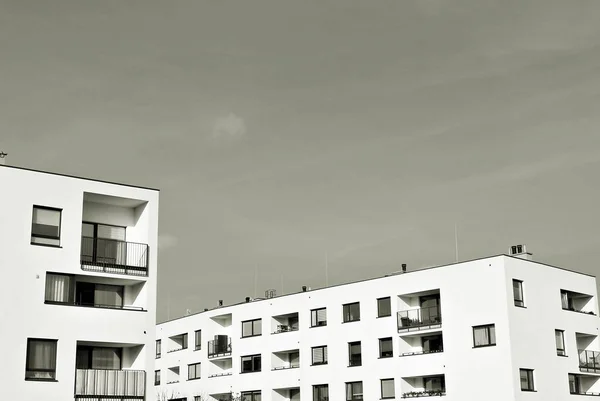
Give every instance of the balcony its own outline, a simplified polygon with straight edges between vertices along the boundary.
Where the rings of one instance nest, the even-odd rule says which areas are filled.
[[[419,308],[397,312],[398,332],[407,331],[424,330],[436,328],[441,328],[442,318],[440,305],[435,305],[429,307]]]
[[[231,342],[226,335],[222,337],[224,338],[219,338],[214,340],[208,341],[208,358],[229,357],[231,356],[232,348]]]
[[[579,368],[581,372],[592,373],[600,373],[600,352],[598,351],[578,350],[579,356]]]
[[[142,400],[145,398],[146,376],[146,372],[138,370],[114,370],[92,369],[77,369],[75,383],[75,399],[96,398],[116,398],[130,400]]]
[[[405,399],[408,398],[432,397],[435,396],[443,396],[447,395],[445,389],[436,389],[436,390],[412,391],[405,393],[402,394],[401,398]]]
[[[148,266],[149,248],[147,244],[128,242],[119,240],[82,236],[81,249],[81,260],[82,270],[98,272],[139,276],[148,276]]]

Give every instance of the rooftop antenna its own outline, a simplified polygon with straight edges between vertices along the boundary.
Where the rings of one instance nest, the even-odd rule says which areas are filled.
[[[325,273],[326,287],[328,287],[328,283],[329,279],[328,274],[328,252],[326,252],[325,259]]]
[[[457,223],[455,222],[454,230],[455,242],[455,255],[456,263],[460,262],[459,261],[458,242],[458,238]]]
[[[5,159],[8,154],[2,151],[0,151],[0,164],[4,165],[5,163]]]
[[[256,300],[257,296],[257,286],[258,268],[258,263],[255,264],[254,282],[254,297]]]

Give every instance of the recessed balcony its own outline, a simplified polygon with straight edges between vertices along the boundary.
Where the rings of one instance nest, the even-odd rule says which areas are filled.
[[[232,347],[230,338],[226,335],[217,335],[214,340],[208,341],[208,358],[231,357]]]
[[[118,370],[96,369],[77,369],[75,383],[75,399],[95,399],[93,398],[128,400],[145,399],[146,376],[146,372],[139,370]]]
[[[578,350],[579,356],[579,368],[581,372],[591,373],[595,373],[600,374],[600,351],[582,350]]]
[[[428,307],[416,308],[397,312],[398,331],[401,332],[441,328],[442,320],[440,304]]]

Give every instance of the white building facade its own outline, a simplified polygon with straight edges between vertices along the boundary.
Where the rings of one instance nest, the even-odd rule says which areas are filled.
[[[155,391],[153,380],[157,271],[158,190],[135,187],[0,165],[0,269],[4,276],[5,290],[0,293],[0,337],[5,347],[0,372],[3,399],[60,401],[71,400],[105,401],[154,400]]]
[[[591,395],[600,395],[600,341],[596,282],[594,277],[534,262],[525,253],[519,257],[502,255],[439,267],[391,275],[385,277],[217,308],[159,324],[157,330],[155,385],[160,400],[228,400],[239,393],[244,401],[332,401],[443,397],[448,401],[571,400],[589,400]]]

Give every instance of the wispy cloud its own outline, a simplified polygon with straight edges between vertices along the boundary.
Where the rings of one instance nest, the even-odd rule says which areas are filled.
[[[228,115],[217,118],[214,124],[211,136],[212,140],[220,142],[229,142],[241,139],[246,135],[247,131],[246,125],[244,119],[231,112]]]

